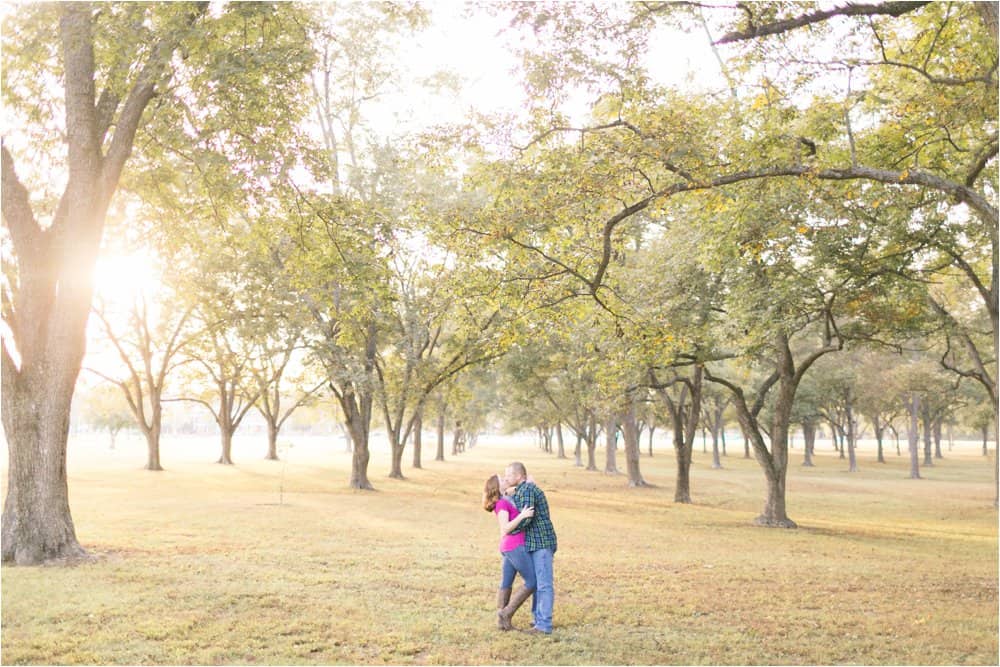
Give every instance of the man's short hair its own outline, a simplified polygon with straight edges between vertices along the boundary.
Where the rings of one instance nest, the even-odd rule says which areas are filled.
[[[518,476],[523,477],[527,477],[526,469],[523,463],[514,461],[509,466],[510,470],[511,468],[512,473]]]

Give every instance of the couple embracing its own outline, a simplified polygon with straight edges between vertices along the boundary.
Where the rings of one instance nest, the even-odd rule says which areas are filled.
[[[557,547],[555,533],[545,495],[527,474],[523,464],[515,461],[507,467],[503,475],[494,475],[486,480],[483,501],[484,510],[495,513],[499,524],[502,565],[501,582],[497,598],[497,625],[502,630],[513,630],[511,618],[527,598],[533,596],[532,606],[533,624],[527,632],[531,634],[551,634],[554,596],[553,579],[553,557]],[[512,591],[516,573],[521,575],[524,584],[516,591]]]

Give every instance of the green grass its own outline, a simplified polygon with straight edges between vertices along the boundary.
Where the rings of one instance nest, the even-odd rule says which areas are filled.
[[[214,440],[164,441],[162,474],[142,471],[142,444],[126,441],[113,453],[82,437],[70,442],[70,496],[79,539],[96,559],[74,567],[2,568],[2,663],[19,664],[997,664],[997,528],[991,465],[971,442],[955,449],[917,480],[908,480],[908,462],[892,453],[886,465],[875,464],[870,451],[861,451],[861,472],[848,475],[846,463],[821,450],[815,469],[801,469],[796,449],[788,482],[788,509],[799,530],[762,529],[750,524],[763,505],[763,474],[741,451],[724,459],[724,470],[711,470],[709,456],[696,451],[692,474],[693,506],[673,504],[674,455],[667,448],[642,459],[643,474],[656,488],[628,490],[625,477],[588,472],[539,451],[527,440],[485,438],[481,445],[446,463],[425,460],[425,471],[406,470],[407,481],[389,480],[387,454],[377,447],[369,470],[377,492],[347,490],[349,460],[338,437],[325,444],[293,437],[287,463],[264,462],[259,438],[237,440],[234,468],[209,463],[217,456]],[[555,630],[550,638],[498,632],[493,609],[499,569],[495,520],[479,507],[483,479],[513,459],[521,459],[547,492],[557,531]],[[513,622],[526,628],[526,609]]]

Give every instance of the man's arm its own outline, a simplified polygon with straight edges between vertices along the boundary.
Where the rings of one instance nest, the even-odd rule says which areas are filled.
[[[518,486],[514,493],[513,500],[519,512],[529,506],[534,506],[538,489],[533,483],[525,482]],[[519,524],[518,528],[523,532],[532,524],[534,517],[527,517]]]

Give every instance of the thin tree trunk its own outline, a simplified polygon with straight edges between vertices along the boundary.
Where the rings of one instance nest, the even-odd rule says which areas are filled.
[[[908,438],[910,458],[910,479],[920,479],[921,477],[919,470],[919,436],[918,417],[920,409],[920,398],[918,393],[912,393],[907,404],[909,414],[908,431]]]
[[[856,427],[854,417],[853,407],[849,401],[846,408],[847,426],[847,445],[849,457],[849,472],[857,472],[858,468],[856,454]]]
[[[934,419],[933,426],[934,456],[938,459],[943,459],[942,448],[941,450],[942,432],[942,418]]]
[[[616,457],[617,421],[613,412],[609,417],[606,423],[606,462],[604,472],[607,474],[617,474]]]
[[[586,470],[597,471],[596,460],[597,423],[595,414],[591,411],[590,418],[590,423],[588,431],[587,445],[588,461]]]
[[[636,421],[635,399],[630,401],[624,417],[624,446],[627,464],[628,482],[629,487],[643,487],[648,485],[641,475],[640,466],[640,438]]]
[[[435,461],[444,461],[445,457],[444,453],[445,449],[445,426],[446,418],[443,407],[442,408],[437,421],[437,444]]]
[[[807,418],[802,424],[804,444],[804,459],[802,465],[805,467],[815,467],[812,458],[814,451],[816,436],[816,424]]]
[[[562,459],[566,459],[567,457],[565,451],[563,430],[561,422],[556,423],[557,451],[557,458]]]
[[[716,407],[711,424],[712,448],[712,469],[722,469],[720,457],[719,434],[721,426],[721,410]]]
[[[922,414],[924,449],[924,457],[923,466],[934,466],[932,451],[932,425],[929,410],[924,403]]]
[[[422,410],[416,414],[414,422],[413,445],[413,456],[412,467],[416,469],[421,469],[422,467],[421,457],[422,439]]]
[[[876,437],[877,445],[877,463],[886,463],[884,456],[884,447],[883,445],[885,426],[877,415],[873,420],[873,425]]]

